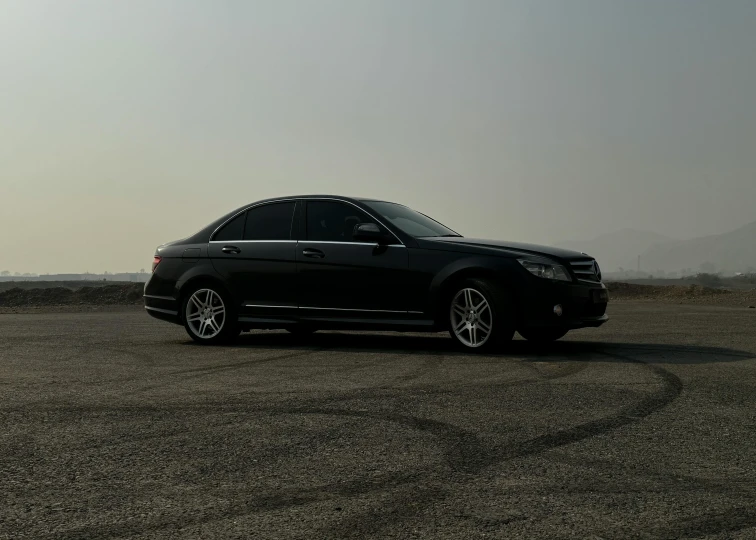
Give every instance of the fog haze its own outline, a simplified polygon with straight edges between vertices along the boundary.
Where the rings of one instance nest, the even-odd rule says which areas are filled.
[[[409,204],[467,236],[554,243],[630,228],[683,239],[728,232],[756,220],[756,2],[677,0],[470,1],[406,0],[195,1],[191,0],[69,1],[7,0],[0,9],[0,269],[24,272],[134,271],[148,266],[157,244],[186,236],[236,206],[271,196],[308,193],[332,193],[383,198]]]

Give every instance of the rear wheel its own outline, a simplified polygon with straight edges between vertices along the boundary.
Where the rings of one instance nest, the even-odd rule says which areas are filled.
[[[477,351],[490,351],[511,340],[514,334],[514,307],[508,292],[496,284],[484,279],[465,279],[455,290],[451,297],[448,314],[450,333],[455,342],[466,350]]]
[[[185,296],[182,306],[183,320],[185,328],[190,337],[198,343],[207,344],[215,344],[227,342],[238,336],[240,332],[236,320],[236,316],[225,293],[215,286],[202,285],[189,291]]]
[[[567,334],[568,330],[557,328],[532,328],[528,329],[523,329],[519,330],[520,335],[527,340],[538,343],[547,343],[555,341],[563,337]]]

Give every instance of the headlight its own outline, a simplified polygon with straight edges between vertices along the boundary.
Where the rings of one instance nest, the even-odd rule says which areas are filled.
[[[566,268],[560,265],[534,261],[523,259],[518,259],[518,262],[527,270],[532,274],[538,277],[546,279],[557,280],[571,282],[572,280]]]

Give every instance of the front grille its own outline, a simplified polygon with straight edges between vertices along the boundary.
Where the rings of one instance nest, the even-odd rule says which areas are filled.
[[[595,283],[601,283],[601,272],[597,262],[592,259],[587,259],[585,260],[570,261],[571,269],[579,280]]]

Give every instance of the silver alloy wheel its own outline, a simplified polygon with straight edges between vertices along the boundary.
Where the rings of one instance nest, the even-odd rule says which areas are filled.
[[[195,335],[203,339],[210,339],[216,337],[221,331],[225,323],[226,315],[226,310],[222,298],[215,291],[208,289],[199,289],[192,295],[187,303],[185,315],[188,326]]]
[[[458,339],[466,346],[475,348],[484,345],[491,335],[493,328],[493,318],[490,306],[485,297],[477,290],[470,288],[466,288],[459,291],[452,300],[450,310],[450,316],[451,328]]]

